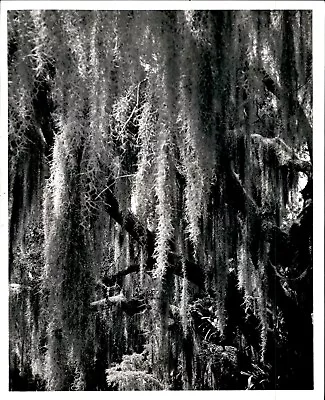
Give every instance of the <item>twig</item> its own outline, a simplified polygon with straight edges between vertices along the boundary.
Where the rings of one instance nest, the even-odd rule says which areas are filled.
[[[139,105],[139,97],[140,87],[141,83],[142,83],[148,79],[146,77],[145,79],[139,82],[137,88],[137,97],[136,104],[131,113],[129,117],[123,126],[120,132],[120,134],[121,136],[124,132],[126,128],[126,127],[130,121]]]
[[[125,174],[127,175],[122,175],[115,178],[114,182],[113,182],[102,190],[95,198],[94,201],[98,199],[105,191],[109,189],[114,185],[116,180],[119,179],[123,178],[132,177],[136,175],[134,174]]]

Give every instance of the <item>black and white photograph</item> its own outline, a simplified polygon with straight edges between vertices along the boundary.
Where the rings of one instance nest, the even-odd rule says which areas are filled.
[[[9,392],[62,391],[271,391],[315,389],[315,354],[324,348],[315,346],[315,302],[324,303],[323,293],[315,300],[313,199],[315,134],[325,136],[314,128],[314,20],[316,11],[305,2],[305,7],[260,8],[262,1],[253,8],[215,8],[215,2],[200,8],[200,2],[179,2],[176,8],[168,1],[166,7],[152,7],[151,1],[128,7],[94,7],[91,2],[70,2],[70,7],[63,7],[64,2],[36,2],[28,9],[28,0],[23,8],[7,1],[5,13],[7,86],[7,117],[3,126],[7,141],[8,164],[7,198],[7,275],[5,289],[8,285],[7,384]],[[323,211],[315,216],[323,224]],[[322,259],[316,267],[324,271]]]

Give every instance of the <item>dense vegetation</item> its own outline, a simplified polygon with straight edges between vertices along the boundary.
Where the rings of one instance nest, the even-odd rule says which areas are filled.
[[[312,37],[311,11],[9,11],[8,16],[9,121],[9,176],[10,390],[76,390],[309,389],[313,388],[312,267]]]

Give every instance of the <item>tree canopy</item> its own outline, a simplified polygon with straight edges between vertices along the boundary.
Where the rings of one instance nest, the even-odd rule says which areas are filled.
[[[312,274],[312,22],[311,11],[122,11],[33,10],[8,12],[9,130],[9,191],[10,383],[12,389],[83,390],[239,389],[250,388],[310,389],[313,385]]]

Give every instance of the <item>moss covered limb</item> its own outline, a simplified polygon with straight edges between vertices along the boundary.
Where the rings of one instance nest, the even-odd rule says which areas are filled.
[[[154,251],[155,234],[145,227],[143,225],[130,211],[124,215],[120,210],[118,202],[113,193],[109,192],[106,195],[105,202],[107,205],[107,212],[132,238],[142,246],[146,246],[148,256],[146,266],[146,271],[151,271],[154,267],[153,251]],[[200,266],[193,262],[186,260],[185,263],[186,272],[188,280],[201,288],[204,288],[204,279],[205,279],[203,270]],[[170,267],[175,275],[183,276],[183,269],[181,257],[173,252],[169,252],[168,256],[168,260]],[[109,284],[114,281],[119,277],[125,276],[131,273],[140,271],[140,265],[135,264],[130,266],[124,271],[120,271],[116,274],[103,279],[105,284]],[[175,244],[171,243],[171,248],[173,248]]]
[[[100,300],[95,301],[90,304],[93,307],[100,307],[104,305],[120,307],[122,311],[126,313],[131,316],[135,314],[139,313],[145,310],[148,306],[143,299],[139,298],[129,299],[126,298],[122,292],[119,295],[107,297]]]

